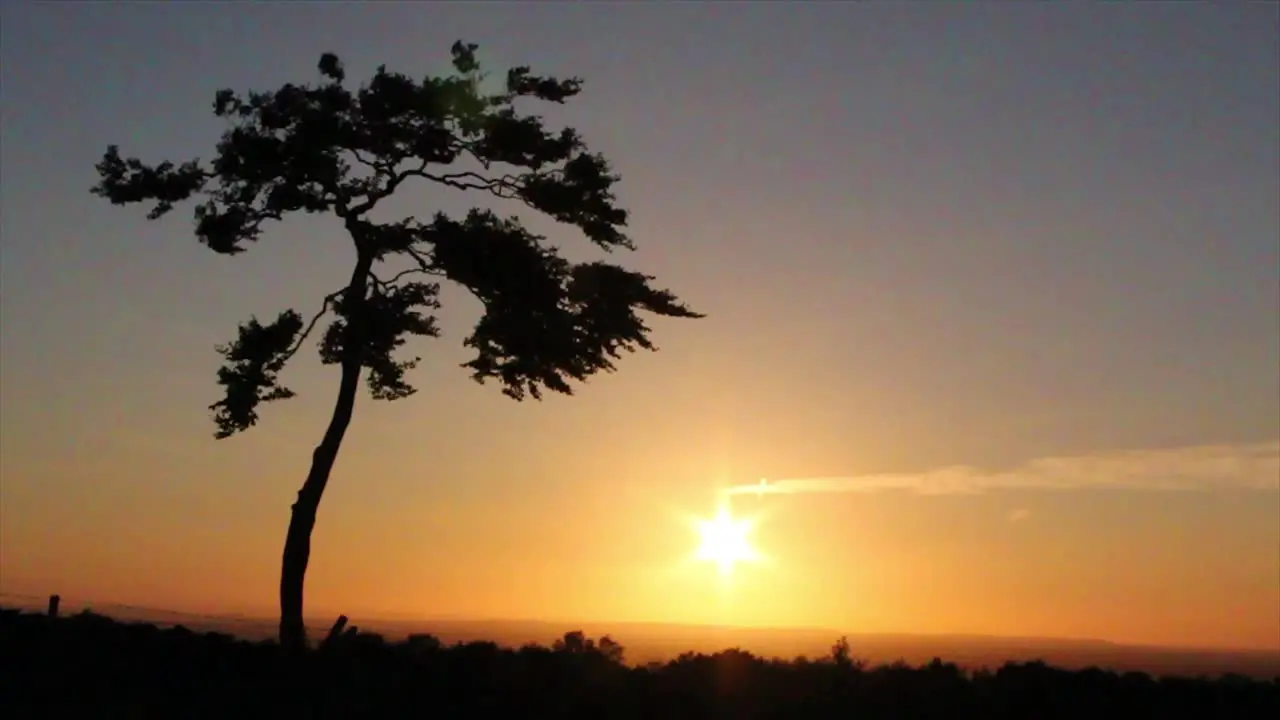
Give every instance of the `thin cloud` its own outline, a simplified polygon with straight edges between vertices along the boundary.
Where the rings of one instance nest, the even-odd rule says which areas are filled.
[[[859,493],[900,490],[929,495],[974,494],[995,490],[1020,489],[1059,491],[1095,489],[1162,491],[1203,491],[1217,489],[1280,490],[1280,441],[1265,443],[1234,445],[1210,445],[1039,458],[1012,469],[985,470],[968,466],[942,467],[920,473],[882,474],[842,477],[791,478],[738,486],[728,489],[729,494]]]
[[[1026,508],[1018,508],[1009,512],[1007,518],[1009,522],[1014,522],[1014,523],[1026,520],[1031,515],[1031,511]]]

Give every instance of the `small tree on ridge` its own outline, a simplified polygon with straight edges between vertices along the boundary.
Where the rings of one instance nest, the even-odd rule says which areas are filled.
[[[465,365],[476,381],[496,380],[508,397],[540,399],[544,390],[572,394],[572,384],[613,367],[622,350],[655,349],[638,311],[683,318],[701,318],[668,291],[650,287],[651,277],[606,262],[570,263],[515,218],[473,208],[463,219],[436,213],[430,221],[374,222],[368,213],[411,181],[425,181],[515,201],[578,229],[603,251],[635,247],[623,231],[628,217],[610,190],[618,179],[602,156],[590,152],[572,127],[551,133],[538,116],[519,113],[513,103],[523,97],[561,104],[579,93],[581,80],[534,76],[526,66],[509,69],[502,92],[482,93],[475,45],[458,42],[452,46],[453,75],[416,80],[380,67],[367,85],[348,90],[339,58],[328,52],[319,59],[320,85],[285,84],[274,92],[217,91],[213,112],[228,122],[211,162],[145,164],[110,145],[96,168],[100,179],[91,191],[117,205],[152,203],[147,219],[159,219],[181,202],[199,197],[194,214],[196,237],[216,253],[236,255],[257,239],[266,224],[296,212],[330,213],[342,221],[357,255],[347,284],[324,298],[320,312],[307,321],[293,309],[264,324],[254,317],[240,326],[237,339],[217,349],[226,361],[217,376],[225,396],[210,406],[221,439],[255,425],[260,404],[294,396],[278,376],[325,315],[332,317],[319,339],[320,358],[341,368],[336,405],[292,510],[282,558],[279,639],[288,651],[304,649],[303,588],[316,512],[351,418],[362,371],[373,398],[395,401],[416,392],[405,377],[419,359],[395,357],[409,336],[436,337],[439,279],[463,286],[483,303],[483,314],[464,344],[476,353]]]

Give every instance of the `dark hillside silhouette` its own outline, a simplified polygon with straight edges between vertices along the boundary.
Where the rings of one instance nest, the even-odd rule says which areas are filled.
[[[219,633],[198,634],[182,627],[163,630],[148,624],[127,624],[87,612],[61,619],[0,609],[0,713],[7,718],[45,717],[216,718],[247,716],[315,718],[386,717],[719,718],[1179,718],[1266,718],[1280,716],[1280,678],[1264,682],[1237,676],[1192,679],[1090,669],[1070,672],[1038,662],[1007,664],[994,671],[967,672],[939,659],[915,667],[902,663],[871,668],[856,659],[856,649],[837,641],[828,656],[819,659],[769,660],[733,648],[712,655],[687,653],[669,662],[626,666],[624,647],[613,640],[568,633],[551,648],[531,645],[511,650],[486,641],[446,646],[428,635],[393,644],[376,635],[353,632],[339,637],[324,650],[306,651],[287,660],[275,642],[250,643]]]
[[[393,223],[372,219],[370,213],[389,197],[418,181],[513,202],[576,228],[603,251],[635,248],[624,230],[628,217],[611,190],[618,179],[603,156],[590,152],[575,129],[547,130],[539,116],[518,111],[516,105],[534,100],[561,104],[579,94],[582,80],[536,76],[525,66],[508,69],[502,90],[484,93],[476,45],[457,42],[452,47],[453,76],[418,79],[380,67],[368,84],[349,90],[340,59],[328,52],[319,59],[320,85],[286,84],[272,92],[217,91],[212,110],[230,125],[217,144],[213,160],[149,165],[110,146],[96,167],[100,182],[91,191],[117,205],[149,203],[148,219],[159,219],[180,203],[201,196],[194,209],[195,236],[217,254],[241,254],[271,222],[297,212],[329,214],[340,220],[353,244],[355,257],[348,283],[323,298],[319,312],[309,320],[290,308],[265,324],[255,318],[240,326],[237,340],[218,349],[227,361],[217,375],[226,395],[211,406],[221,439],[255,426],[260,404],[294,396],[278,375],[326,314],[334,314],[318,343],[322,362],[341,366],[340,382],[332,416],[292,510],[282,558],[279,639],[295,652],[306,646],[303,592],[316,513],[351,419],[362,373],[373,398],[396,401],[417,391],[405,378],[419,359],[396,359],[395,352],[411,337],[436,337],[439,280],[464,286],[484,304],[483,315],[464,344],[477,353],[466,365],[476,381],[497,380],[508,397],[539,399],[545,390],[571,395],[574,384],[613,367],[622,350],[655,349],[639,310],[668,317],[701,318],[669,292],[649,286],[651,277],[605,262],[572,263],[517,219],[474,208],[461,220],[436,212],[428,223],[411,216]]]
[[[376,633],[395,643],[415,635],[431,635],[448,645],[489,640],[504,646],[546,645],[561,637],[566,627],[577,627],[590,636],[610,635],[626,639],[627,658],[632,665],[667,660],[687,651],[710,653],[732,646],[766,657],[821,656],[829,651],[833,637],[845,636],[859,657],[870,663],[881,664],[902,660],[916,665],[938,656],[969,670],[1039,659],[1063,669],[1081,669],[1094,666],[1159,675],[1214,676],[1234,673],[1258,679],[1280,677],[1280,648],[1266,649],[1176,647],[1127,644],[1095,639],[948,634],[854,633],[823,627],[751,627],[627,621],[599,621],[380,617],[361,614],[350,622],[361,630]],[[165,627],[181,625],[200,633],[210,632],[230,634],[246,640],[259,641],[277,638],[277,622],[264,615],[210,614],[73,597],[60,598],[63,615],[89,610],[126,622],[143,622]],[[0,592],[0,606],[32,611],[47,611],[50,596]],[[332,617],[310,617],[308,631],[315,639],[323,639],[334,623]]]

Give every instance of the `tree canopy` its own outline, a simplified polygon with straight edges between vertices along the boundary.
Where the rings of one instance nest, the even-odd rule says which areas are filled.
[[[320,313],[308,322],[298,310],[288,309],[266,324],[255,318],[240,326],[237,339],[218,349],[226,360],[217,377],[226,395],[212,406],[219,437],[226,437],[256,424],[259,404],[293,396],[278,375],[325,314],[332,315],[319,343],[322,362],[341,363],[346,343],[357,344],[369,389],[375,399],[398,399],[416,391],[405,376],[419,358],[396,356],[408,337],[438,337],[439,280],[450,280],[464,287],[483,303],[483,314],[465,343],[476,355],[465,364],[476,381],[497,380],[508,397],[539,399],[545,390],[571,394],[574,383],[613,366],[621,351],[654,348],[638,310],[673,317],[700,318],[670,292],[650,286],[651,277],[605,262],[571,263],[516,218],[477,208],[458,218],[438,212],[425,222],[412,216],[395,222],[375,222],[367,214],[408,182],[418,180],[515,201],[576,228],[603,251],[635,248],[625,231],[627,215],[612,193],[618,178],[602,155],[591,152],[575,129],[548,130],[542,117],[517,110],[522,97],[560,104],[580,93],[582,80],[537,76],[524,66],[509,69],[501,91],[484,93],[476,45],[457,42],[452,46],[453,75],[418,80],[380,66],[370,81],[353,90],[346,86],[343,64],[332,52],[319,58],[320,83],[306,85],[286,84],[273,92],[218,90],[212,110],[228,123],[212,160],[148,165],[110,146],[97,167],[100,181],[92,191],[116,204],[151,203],[147,218],[159,219],[185,200],[197,199],[193,213],[196,238],[216,253],[235,255],[257,241],[267,225],[295,212],[330,213],[340,218],[355,242],[359,262],[348,286],[325,297]],[[407,259],[407,267],[385,278],[374,267],[391,259]],[[357,319],[359,332],[347,332]]]

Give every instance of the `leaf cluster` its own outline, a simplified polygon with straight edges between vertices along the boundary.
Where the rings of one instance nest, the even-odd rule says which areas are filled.
[[[677,317],[700,317],[667,291],[650,287],[652,278],[603,261],[574,265],[516,219],[477,209],[458,219],[437,212],[428,223],[413,217],[394,222],[372,221],[368,213],[411,181],[478,192],[519,203],[577,229],[603,251],[635,247],[625,232],[627,215],[612,191],[619,178],[602,155],[591,152],[574,128],[549,129],[541,116],[521,111],[523,101],[564,103],[581,92],[582,80],[534,75],[527,66],[510,68],[500,90],[485,91],[476,44],[453,44],[451,74],[416,79],[380,66],[368,82],[351,89],[339,57],[327,52],[318,61],[319,83],[285,84],[273,91],[216,91],[212,111],[227,123],[210,161],[145,163],[110,145],[96,167],[99,180],[91,191],[116,205],[149,204],[148,219],[158,219],[191,200],[195,236],[215,253],[237,255],[260,238],[264,225],[298,212],[329,214],[341,220],[354,242],[357,259],[350,283],[326,297],[319,314],[305,326],[301,314],[290,309],[265,326],[255,319],[241,326],[236,340],[219,350],[226,362],[218,376],[226,396],[212,406],[220,438],[254,425],[259,403],[293,396],[277,376],[324,315],[332,317],[319,342],[322,362],[368,371],[367,383],[374,398],[397,399],[415,392],[404,376],[419,359],[397,360],[394,355],[410,336],[436,337],[439,281],[450,280],[470,290],[484,304],[484,313],[465,343],[477,353],[465,366],[479,382],[495,378],[511,398],[541,397],[544,390],[571,394],[571,383],[610,369],[622,350],[654,349],[639,311]],[[387,278],[376,269],[394,260],[409,268]]]

